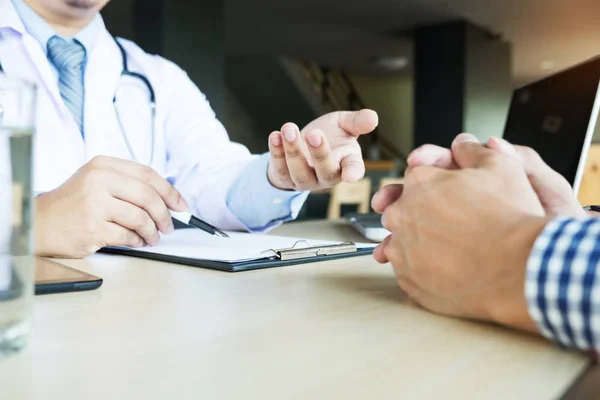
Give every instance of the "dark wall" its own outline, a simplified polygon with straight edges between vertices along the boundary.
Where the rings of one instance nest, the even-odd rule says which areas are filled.
[[[135,0],[114,0],[109,2],[102,12],[103,17],[107,28],[114,36],[123,37],[131,40],[134,39],[134,6]]]
[[[256,122],[257,128],[264,136],[258,139],[267,143],[267,137],[274,130],[279,130],[284,123],[292,121],[301,128],[313,120],[315,115],[283,67],[276,58],[264,56],[256,56],[252,57],[228,57],[226,63],[227,86]]]
[[[207,96],[218,117],[223,117],[224,109],[225,67],[224,50],[225,27],[224,14],[224,0],[189,0],[165,1],[164,56],[184,68],[192,79]]]
[[[492,136],[503,136],[508,110],[512,95],[512,68],[511,45],[480,29],[470,26],[467,32],[468,43],[467,52],[467,77],[465,91],[467,102],[465,109],[465,123],[464,130],[476,134],[480,140],[485,141]]]
[[[224,42],[225,32],[224,9],[224,0],[112,0],[102,13],[108,28],[113,34],[133,40],[147,52],[160,55],[176,63],[188,73],[190,77],[207,96],[218,117],[222,117],[224,112]]]
[[[511,46],[500,38],[476,26],[464,21],[459,21],[435,26],[420,28],[415,31],[415,129],[414,144],[417,146],[428,143],[448,147],[457,134],[468,131],[485,140],[491,136],[501,136],[502,134],[512,90],[511,83]]]
[[[415,98],[414,147],[429,143],[448,147],[457,133],[461,132],[463,128],[466,64],[466,45],[465,40],[466,34],[464,22],[447,24],[417,29],[415,33],[415,70],[414,77],[415,81],[414,92]]]

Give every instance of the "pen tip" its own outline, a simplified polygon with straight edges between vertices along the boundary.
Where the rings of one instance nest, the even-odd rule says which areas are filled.
[[[215,232],[215,236],[216,235],[223,238],[229,238],[231,237],[224,232],[219,230],[216,230]]]

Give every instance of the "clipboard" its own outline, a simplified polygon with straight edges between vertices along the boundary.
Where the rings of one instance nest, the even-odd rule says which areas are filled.
[[[107,247],[99,251],[103,253],[129,256],[159,261],[179,264],[228,272],[239,272],[303,264],[321,262],[353,257],[366,256],[373,253],[375,247],[365,247],[361,248],[352,242],[346,242],[316,246],[302,246],[309,243],[304,240],[298,240],[292,247],[277,249],[271,249],[263,252],[266,257],[247,261],[229,262],[185,257],[140,251],[135,249]]]

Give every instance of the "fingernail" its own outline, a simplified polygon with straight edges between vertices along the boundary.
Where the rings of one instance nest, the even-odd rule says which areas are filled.
[[[179,201],[179,205],[180,205],[186,209],[187,210],[189,210],[189,205],[185,198],[182,196],[181,196]]]
[[[377,203],[381,195],[379,191],[375,193],[373,197],[371,203],[372,201],[372,205],[373,204]]]
[[[387,229],[387,223],[386,225],[387,216],[386,218],[387,214],[387,213],[383,213],[381,216],[381,225],[385,228]]]
[[[167,228],[165,233],[168,234],[173,233],[174,231],[174,226],[172,222],[171,222],[169,226]]]
[[[516,150],[514,146],[507,141],[501,138],[497,137],[493,137],[489,140],[495,142],[499,148],[499,150],[503,153],[510,155],[517,155]]]
[[[481,142],[473,135],[468,133],[464,133],[457,136],[454,142],[456,144],[461,144],[469,142],[476,143],[480,144]]]
[[[322,145],[322,137],[318,134],[308,135],[308,141],[311,146],[316,148]]]
[[[280,134],[275,134],[271,136],[271,144],[274,146],[281,146],[282,142],[282,138],[281,138]]]
[[[296,139],[296,130],[293,126],[289,125],[288,125],[283,128],[283,134],[284,134],[287,141],[291,143],[293,143]]]

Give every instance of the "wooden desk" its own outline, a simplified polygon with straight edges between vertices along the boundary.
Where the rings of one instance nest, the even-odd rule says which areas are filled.
[[[84,261],[66,261],[70,265],[104,277],[104,286],[98,291],[37,297],[34,309],[34,332],[29,348],[19,356],[0,362],[0,400],[52,399],[300,399],[466,398],[506,399],[529,398],[544,399],[557,398],[589,365],[585,356],[557,348],[539,338],[496,327],[435,316],[406,304],[389,267],[376,264],[370,257],[234,274],[101,254]],[[292,223],[277,230],[278,234],[356,239],[355,234],[344,223]]]

